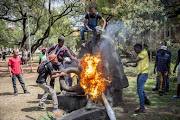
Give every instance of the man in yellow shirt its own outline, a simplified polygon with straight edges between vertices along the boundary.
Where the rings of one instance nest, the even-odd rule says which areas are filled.
[[[148,74],[149,60],[148,54],[146,50],[142,50],[142,45],[140,44],[136,44],[134,47],[135,52],[138,54],[137,58],[124,63],[125,66],[127,67],[131,66],[129,67],[137,67],[137,76],[138,74],[137,81],[137,91],[139,96],[140,104],[140,108],[135,111],[137,113],[145,113],[146,111],[145,106],[144,108],[144,104],[146,104],[150,105],[150,102],[147,97],[145,93],[144,88],[145,82],[146,82],[148,78]],[[129,63],[136,63],[133,65],[127,63]]]

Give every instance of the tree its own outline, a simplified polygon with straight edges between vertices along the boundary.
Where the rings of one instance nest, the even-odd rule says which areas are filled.
[[[51,29],[54,24],[58,21],[64,17],[69,17],[74,11],[78,11],[78,8],[80,4],[80,0],[72,0],[74,1],[68,0],[63,0],[58,2],[63,2],[63,3],[59,9],[58,11],[51,9],[51,0],[49,0],[49,8],[45,7],[45,5],[47,2],[43,0],[29,0],[25,1],[19,0],[10,1],[2,0],[0,3],[1,11],[2,11],[0,14],[0,19],[18,24],[21,29],[22,29],[23,33],[23,37],[21,41],[20,46],[21,48],[24,47],[28,37],[27,26],[27,11],[29,14],[31,29],[31,36],[33,36],[37,34],[38,32],[42,32],[40,36],[36,37],[38,39],[36,40],[35,40],[31,47],[31,52],[33,53],[39,46],[43,44],[44,41],[50,34]]]

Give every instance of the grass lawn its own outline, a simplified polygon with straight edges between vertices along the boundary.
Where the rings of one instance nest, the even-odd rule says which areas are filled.
[[[176,94],[177,86],[177,82],[171,82],[170,80],[170,90],[171,91],[167,92],[167,95],[159,96],[158,91],[152,91],[152,87],[153,89],[155,86],[155,79],[148,79],[145,85],[145,87],[144,89],[147,95],[149,100],[151,101],[151,105],[145,105],[146,109],[147,109],[147,113],[143,114],[135,114],[134,112],[139,106],[139,99],[136,88],[137,88],[137,83],[136,77],[128,77],[129,83],[129,87],[124,89],[124,103],[128,110],[129,111],[128,114],[122,116],[122,114],[119,116],[116,112],[118,120],[119,119],[128,120],[136,119],[139,120],[180,120],[180,99],[171,99],[172,96]]]

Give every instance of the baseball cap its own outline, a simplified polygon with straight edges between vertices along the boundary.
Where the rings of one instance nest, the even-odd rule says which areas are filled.
[[[51,54],[49,57],[49,61],[55,60],[54,59],[58,56],[56,54]]]
[[[44,47],[40,50],[46,50],[46,48]]]
[[[167,50],[167,46],[161,46],[161,50]]]

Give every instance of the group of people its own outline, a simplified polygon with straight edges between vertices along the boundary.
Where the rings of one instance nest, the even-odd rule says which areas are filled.
[[[0,61],[2,57],[2,61],[6,61],[6,55],[7,53],[6,52],[2,52],[1,54],[0,52]]]
[[[38,86],[42,88],[45,92],[39,103],[39,107],[44,108],[44,102],[49,94],[52,96],[53,104],[53,110],[51,111],[56,112],[61,110],[58,109],[58,105],[57,96],[55,90],[54,91],[55,78],[62,76],[66,77],[67,75],[67,74],[63,72],[64,67],[62,63],[63,61],[63,57],[65,54],[73,60],[78,61],[78,60],[76,57],[72,56],[68,49],[64,44],[65,39],[61,37],[59,37],[58,40],[58,44],[54,45],[48,50],[46,52],[46,48],[42,47],[42,52],[39,56],[39,65],[38,69],[40,69],[42,66],[42,71],[38,71],[39,74],[37,79],[36,82],[38,85]],[[18,94],[17,88],[16,85],[16,77],[18,78],[24,91],[24,93],[30,93],[26,88],[22,77],[23,71],[21,64],[22,63],[20,58],[18,56],[18,52],[19,51],[15,50],[13,52],[13,57],[10,58],[8,63],[9,69],[10,77],[12,77],[13,86],[14,90],[14,95],[17,96]],[[50,85],[47,84],[47,78],[49,74],[51,79],[50,81]],[[50,56],[49,54],[51,53],[52,51],[52,54]],[[69,63],[71,62],[69,61],[68,61]],[[55,74],[58,73],[60,74]]]
[[[125,66],[128,67],[137,67],[137,76],[138,74],[137,81],[137,90],[139,97],[140,104],[140,108],[135,111],[137,113],[145,113],[146,111],[144,104],[146,104],[150,105],[151,102],[150,101],[147,97],[147,96],[144,90],[144,86],[148,78],[148,77],[149,57],[147,51],[144,49],[142,49],[142,45],[141,44],[137,44],[133,47],[135,51],[138,55],[136,59],[125,62],[124,63]],[[166,95],[166,92],[169,92],[169,76],[171,73],[170,65],[171,57],[171,53],[167,48],[167,43],[164,41],[163,41],[160,48],[157,52],[156,58],[155,61],[154,74],[157,72],[156,87],[152,89],[154,91],[158,90],[160,96]],[[176,64],[174,68],[173,72],[176,73],[176,69],[179,64],[177,78],[178,80],[177,95],[173,95],[175,96],[171,97],[175,99],[180,98],[180,48],[177,55],[177,57]],[[130,64],[128,63],[135,63],[134,65]]]
[[[65,39],[59,36],[58,40],[58,44],[54,45],[47,50],[43,46],[42,51],[42,52],[39,57],[39,63],[38,72],[39,74],[37,79],[36,82],[45,92],[39,103],[39,107],[44,108],[44,102],[47,98],[47,97],[49,93],[52,97],[53,103],[53,112],[61,111],[58,108],[58,102],[56,93],[54,89],[55,79],[56,78],[62,76],[66,77],[69,76],[65,73],[63,71],[65,67],[66,62],[63,62],[64,58],[63,59],[64,55],[66,55],[70,58],[68,59],[64,59],[69,62],[69,59],[76,61],[77,62],[79,61],[76,57],[72,56],[72,55],[69,50],[64,44]],[[148,78],[148,74],[149,60],[148,52],[144,49],[143,49],[141,44],[136,44],[134,47],[135,52],[138,54],[137,58],[123,63],[126,67],[137,67],[137,90],[139,97],[140,104],[140,108],[135,111],[137,113],[145,113],[146,111],[144,104],[146,104],[150,105],[150,101],[147,96],[144,90],[144,86]],[[157,79],[156,86],[153,90],[153,91],[158,90],[160,96],[165,95],[169,90],[169,82],[170,66],[171,54],[169,50],[168,51],[166,42],[162,42],[161,48],[157,52],[155,65],[154,70],[155,74],[157,70]],[[25,87],[25,85],[22,78],[23,71],[21,65],[21,60],[18,56],[18,52],[19,51],[15,50],[13,52],[14,56],[9,59],[9,61],[8,65],[10,66],[9,69],[10,75],[12,78],[14,90],[14,95],[18,95],[17,89],[16,86],[16,77],[18,78],[24,91],[24,93],[30,93]],[[97,26],[98,22],[97,24],[98,18],[102,20],[104,24],[103,23],[102,32],[106,26],[106,22],[104,18],[96,12],[95,11],[95,7],[91,6],[89,8],[89,12],[86,14],[84,24],[85,25],[81,30],[81,39],[83,44],[85,42],[84,33],[88,31],[92,31],[95,37],[93,29]],[[173,98],[180,98],[180,51],[179,49],[176,64],[173,71],[175,74],[176,70],[176,68],[179,64],[178,71],[178,84],[177,95],[173,96]],[[47,78],[49,74],[51,79],[50,81],[50,85],[47,84]],[[72,86],[72,83],[68,84]],[[134,64],[129,64],[131,63],[136,63]],[[68,83],[68,80],[65,82]],[[43,69],[40,67],[44,67]]]

